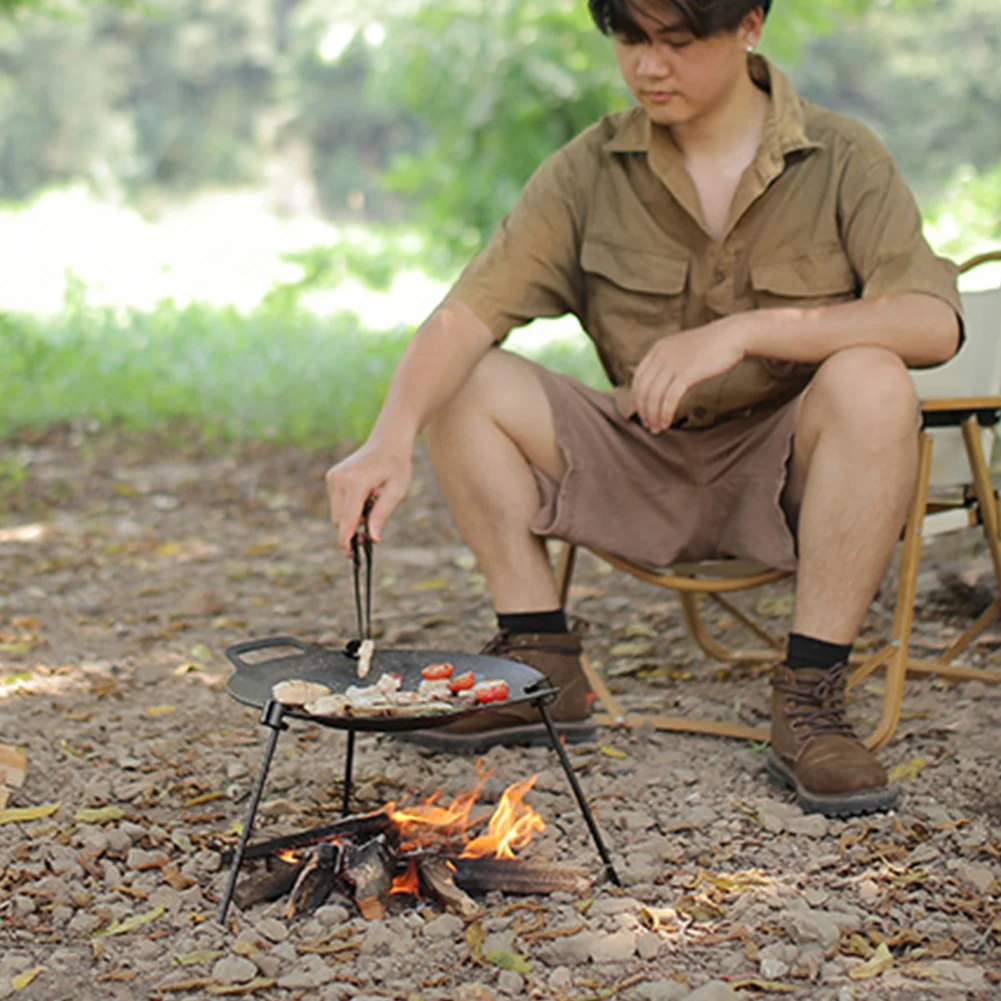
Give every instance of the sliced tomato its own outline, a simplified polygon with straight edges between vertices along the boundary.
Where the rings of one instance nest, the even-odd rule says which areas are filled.
[[[452,677],[454,671],[454,667],[451,663],[445,662],[429,664],[421,672],[423,678],[430,681],[446,680]]]
[[[506,701],[509,695],[509,690],[506,681],[500,680],[487,680],[475,685],[475,691],[478,704],[485,704]]]
[[[452,678],[448,684],[450,691],[454,694],[472,689],[475,683],[475,676],[473,671],[467,671]]]

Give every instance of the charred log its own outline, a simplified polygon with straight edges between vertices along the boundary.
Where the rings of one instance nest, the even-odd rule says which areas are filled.
[[[290,919],[301,913],[311,913],[323,905],[338,882],[344,852],[339,844],[324,842],[311,849],[307,861],[300,867],[300,871],[291,892],[286,908],[286,916]]]
[[[353,885],[355,899],[362,914],[368,920],[380,919],[385,915],[385,903],[392,881],[392,868],[391,853],[383,836],[372,839],[362,845],[349,847],[346,852],[343,868],[343,874],[346,880]]]
[[[469,893],[484,893],[494,891],[519,894],[546,894],[556,892],[566,892],[580,896],[587,894],[591,887],[591,880],[588,874],[582,870],[563,867],[540,861],[486,857],[488,858],[451,858],[446,861],[454,868],[453,880],[457,887]]]
[[[453,871],[445,860],[431,857],[423,857],[417,863],[422,887],[435,899],[449,910],[468,922],[482,913],[482,908],[466,893],[455,884]]]
[[[304,861],[293,864],[278,862],[274,869],[266,873],[248,877],[237,886],[234,895],[234,899],[238,906],[244,910],[258,903],[274,901],[288,893],[294,886],[305,863]]]
[[[244,856],[245,861],[269,857],[283,850],[303,848],[328,840],[340,838],[360,841],[383,834],[390,838],[395,836],[396,829],[394,823],[383,810],[375,813],[351,816],[334,823],[294,834],[272,839],[248,846]],[[231,864],[234,853],[232,848],[221,853],[223,866]]]

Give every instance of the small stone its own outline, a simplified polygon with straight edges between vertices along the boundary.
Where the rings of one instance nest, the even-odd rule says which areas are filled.
[[[93,913],[85,911],[81,911],[76,914],[69,923],[67,930],[74,935],[87,936],[94,932],[102,923],[102,919]]]
[[[525,980],[519,973],[509,970],[503,970],[499,973],[497,984],[498,990],[501,994],[513,997],[522,994],[525,988]]]
[[[590,954],[592,961],[596,963],[619,962],[624,962],[630,959],[635,955],[637,948],[637,935],[631,931],[625,930],[609,935],[595,934],[592,940]]]
[[[862,900],[867,903],[871,903],[878,899],[881,892],[878,884],[873,879],[862,879],[858,885],[858,891]]]
[[[596,933],[585,931],[568,937],[552,941],[541,946],[538,951],[541,960],[548,965],[557,966],[577,966],[588,962],[590,958],[592,941],[596,938]]]
[[[655,959],[659,954],[664,943],[660,935],[652,931],[641,931],[636,937],[638,955],[642,960],[647,961]]]
[[[558,966],[552,972],[549,977],[548,981],[550,988],[556,991],[564,991],[572,984],[572,975],[569,969],[564,966]]]
[[[675,980],[659,980],[638,984],[635,990],[638,996],[643,1001],[682,1001],[688,993],[688,988]]]
[[[421,932],[423,936],[433,939],[453,939],[463,931],[465,926],[463,920],[456,915],[443,914],[424,925]]]
[[[456,990],[455,995],[455,1001],[495,1001],[496,995],[493,989],[483,984],[475,983],[470,983],[459,986]]]
[[[985,895],[989,892],[996,881],[994,874],[991,869],[985,866],[979,866],[961,860],[955,866],[955,873],[961,881],[968,884],[978,891],[981,895]]]
[[[390,928],[388,922],[382,921],[374,921],[368,926],[362,939],[360,950],[363,955],[378,954],[384,954],[389,952],[398,936],[397,932]]]
[[[809,814],[804,816],[788,818],[785,822],[786,829],[793,834],[819,839],[827,836],[829,829],[829,824],[825,817],[819,814]]]
[[[351,916],[346,908],[338,904],[320,907],[313,916],[323,925],[329,927],[337,927],[347,922]]]
[[[929,963],[929,970],[939,979],[961,985],[967,989],[982,989],[985,985],[985,977],[983,969],[965,964],[955,960],[939,960]]]
[[[284,942],[289,936],[289,931],[286,924],[275,918],[264,918],[257,923],[256,927],[259,933],[265,938],[274,943]]]
[[[773,958],[766,958],[760,961],[759,967],[762,978],[769,981],[776,981],[782,979],[789,971],[790,967],[785,963],[780,960]]]
[[[119,827],[109,830],[106,834],[108,849],[116,854],[123,854],[127,852],[132,845],[132,838],[124,831]]]
[[[212,970],[212,978],[230,984],[242,983],[252,980],[257,974],[257,966],[247,958],[230,955],[217,960]]]
[[[128,836],[133,844],[146,837],[148,833],[146,828],[133,822],[125,821],[120,824],[118,829]]]
[[[332,968],[327,966],[320,955],[307,954],[299,958],[296,968],[279,979],[278,987],[285,989],[311,989],[319,987],[336,979],[338,973]]]
[[[709,982],[684,997],[683,1001],[741,1001],[740,996],[725,983],[717,980]]]

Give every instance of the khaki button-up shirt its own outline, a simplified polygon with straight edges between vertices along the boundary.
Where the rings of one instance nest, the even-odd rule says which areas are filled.
[[[500,342],[514,328],[540,317],[574,314],[594,343],[625,415],[632,413],[630,386],[636,367],[656,341],[671,333],[698,327],[729,314],[760,308],[808,307],[907,292],[929,293],[961,312],[954,265],[934,255],[923,237],[918,209],[887,151],[865,126],[802,100],[788,79],[759,56],[751,56],[748,67],[754,82],[772,96],[758,154],[740,179],[722,238],[716,239],[707,229],[698,194],[669,130],[654,125],[640,107],[606,116],[547,160],[532,177],[515,206],[486,247],[467,267],[449,294],[469,306]],[[703,427],[764,404],[778,405],[802,391],[817,366],[750,356],[722,375],[693,387],[682,400],[677,416],[686,427]]]

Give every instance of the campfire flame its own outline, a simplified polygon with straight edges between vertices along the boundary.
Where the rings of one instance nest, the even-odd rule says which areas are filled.
[[[409,894],[414,896],[418,896],[420,892],[420,886],[416,863],[413,859],[410,859],[405,872],[399,875],[394,878],[390,892],[391,895],[402,894]]]
[[[540,815],[524,801],[524,797],[535,784],[537,775],[514,783],[504,791],[488,823],[486,832],[470,840],[466,836],[467,827],[471,824],[470,814],[486,779],[483,775],[475,790],[458,796],[448,808],[438,805],[439,794],[434,795],[422,804],[398,810],[392,802],[386,808],[390,818],[399,826],[403,849],[408,850],[424,847],[443,840],[465,840],[460,857],[471,858],[488,856],[514,858],[514,853],[529,843],[534,832],[543,833],[546,824]]]

